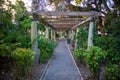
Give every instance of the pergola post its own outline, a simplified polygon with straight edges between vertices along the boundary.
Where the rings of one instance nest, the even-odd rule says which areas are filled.
[[[53,38],[53,30],[52,29],[50,30],[51,32],[50,36],[51,34],[51,41]]]
[[[50,28],[46,27],[46,38],[49,39],[49,29]]]
[[[72,41],[74,38],[74,30],[72,30]]]
[[[32,21],[31,26],[31,42],[33,43],[32,46],[32,50],[33,50],[35,54],[34,59],[34,63],[36,64],[40,63],[39,62],[40,49],[38,49],[38,43],[37,39],[38,35],[37,28],[37,21]]]
[[[78,44],[77,36],[78,34],[77,33],[79,32],[79,28],[76,29],[76,34],[75,45],[75,49],[79,48],[78,47],[77,42]]]
[[[88,47],[93,46],[93,33],[94,21],[92,19],[89,24],[89,28],[88,41]]]
[[[53,29],[54,41],[56,41],[56,31],[54,30]]]

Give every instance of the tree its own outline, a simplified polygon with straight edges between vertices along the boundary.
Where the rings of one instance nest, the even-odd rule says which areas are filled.
[[[25,6],[24,2],[23,2],[19,0],[17,0],[15,7],[15,19],[16,23],[19,23],[20,25],[20,21],[23,21],[27,15],[27,10]]]

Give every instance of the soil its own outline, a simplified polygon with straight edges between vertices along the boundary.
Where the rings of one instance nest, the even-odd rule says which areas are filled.
[[[32,69],[32,74],[31,78],[33,78],[30,80],[40,80],[40,78],[42,74],[42,73],[44,70],[46,64],[40,64],[38,65],[34,65]]]

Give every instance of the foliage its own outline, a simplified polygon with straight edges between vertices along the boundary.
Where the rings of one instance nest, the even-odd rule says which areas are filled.
[[[12,55],[16,60],[16,65],[18,69],[18,73],[19,77],[24,76],[28,74],[30,70],[31,65],[32,66],[34,58],[34,56],[33,52],[29,49],[22,48],[18,48],[14,51],[13,51]]]
[[[75,0],[75,2],[78,4],[82,4],[80,3],[84,0]]]
[[[115,64],[120,64],[120,55],[118,51],[117,53],[117,51],[113,49],[110,49],[106,51],[107,53],[106,58],[108,62],[108,63]]]
[[[103,37],[99,36],[95,39],[94,45],[99,47],[103,49],[104,50],[112,49],[116,46],[114,45],[115,43],[115,39],[111,37],[107,36],[109,37],[104,36],[106,37],[102,36]]]
[[[43,32],[45,32],[46,28],[45,30],[45,24],[41,23],[38,23],[38,29]]]
[[[32,55],[33,53],[29,50],[31,49],[22,49],[20,48],[20,50],[18,47],[26,48],[31,47],[29,46],[30,40],[30,34],[29,30],[31,21],[27,14],[26,15],[27,11],[25,7],[23,2],[20,1],[22,0],[18,0],[16,5],[14,7],[9,0],[6,0],[8,4],[4,4],[3,0],[1,1],[0,2],[0,57],[2,58],[1,61],[2,62],[6,61],[5,64],[4,66],[3,64],[3,67],[8,66],[12,66],[11,68],[15,66],[16,66],[15,69],[14,69],[15,71],[17,66],[18,70],[18,76],[16,73],[15,77],[17,76],[22,77],[25,73],[26,75],[28,71],[29,72],[28,68],[31,66],[33,59]],[[9,65],[11,64],[8,64],[12,62],[16,62],[16,65]],[[3,8],[3,4],[7,6],[7,9]],[[15,16],[14,15],[13,17],[14,13],[13,15],[13,8],[16,13],[15,12]],[[13,18],[15,17],[16,20],[16,22],[12,22],[14,21]],[[12,51],[15,50],[14,52]],[[17,47],[18,49],[16,49]],[[22,80],[21,78],[20,80]]]
[[[38,45],[39,43],[38,47],[40,48],[40,61],[41,63],[45,63],[51,56],[53,52],[56,45],[56,43],[50,42],[52,41],[45,39],[47,38],[41,37],[40,37],[38,41],[39,42]]]
[[[110,64],[106,69],[106,71],[105,80],[116,80],[120,79],[120,66],[114,64]]]
[[[75,57],[80,60],[82,60],[84,58],[85,50],[81,48],[76,50],[75,51]]]
[[[117,16],[115,12],[114,13],[110,13],[106,14],[105,19],[105,24],[108,30],[111,30],[109,29],[111,24],[109,24],[113,22],[111,21],[115,21],[114,20]]]
[[[117,53],[120,53],[120,29],[119,31],[120,27],[119,29],[120,21],[120,17],[116,18],[111,24],[111,28],[112,36],[116,41],[115,46],[115,50],[119,52]]]
[[[12,54],[12,51],[16,49],[18,47],[19,47],[20,44],[18,43],[14,44],[8,44],[10,45],[6,44],[1,44],[0,47],[0,56],[4,57],[5,56],[12,57],[11,52]]]
[[[24,2],[20,0],[17,0],[15,7],[15,12],[16,10],[15,17],[16,22],[20,24],[20,21],[23,21],[26,16],[27,12]]]
[[[88,34],[87,36],[88,33],[87,28],[85,28],[81,27],[79,30],[79,32],[77,34],[77,39],[78,43],[77,41],[78,47],[78,48],[82,48],[87,49],[87,38]]]
[[[31,21],[30,17],[25,17],[25,18],[22,22],[22,26],[25,28],[29,28],[31,25]]]
[[[100,69],[100,64],[101,66],[102,60],[103,62],[106,56],[106,54],[101,48],[93,46],[91,47],[89,47],[85,54],[85,57],[88,64],[90,70],[93,76],[94,75],[98,73],[99,73]]]

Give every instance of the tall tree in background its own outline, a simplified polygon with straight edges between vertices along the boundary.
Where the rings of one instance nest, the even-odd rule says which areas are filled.
[[[23,21],[25,18],[27,14],[27,10],[25,6],[24,2],[23,2],[19,0],[17,0],[15,7],[15,19],[16,23],[20,24],[20,21]]]

